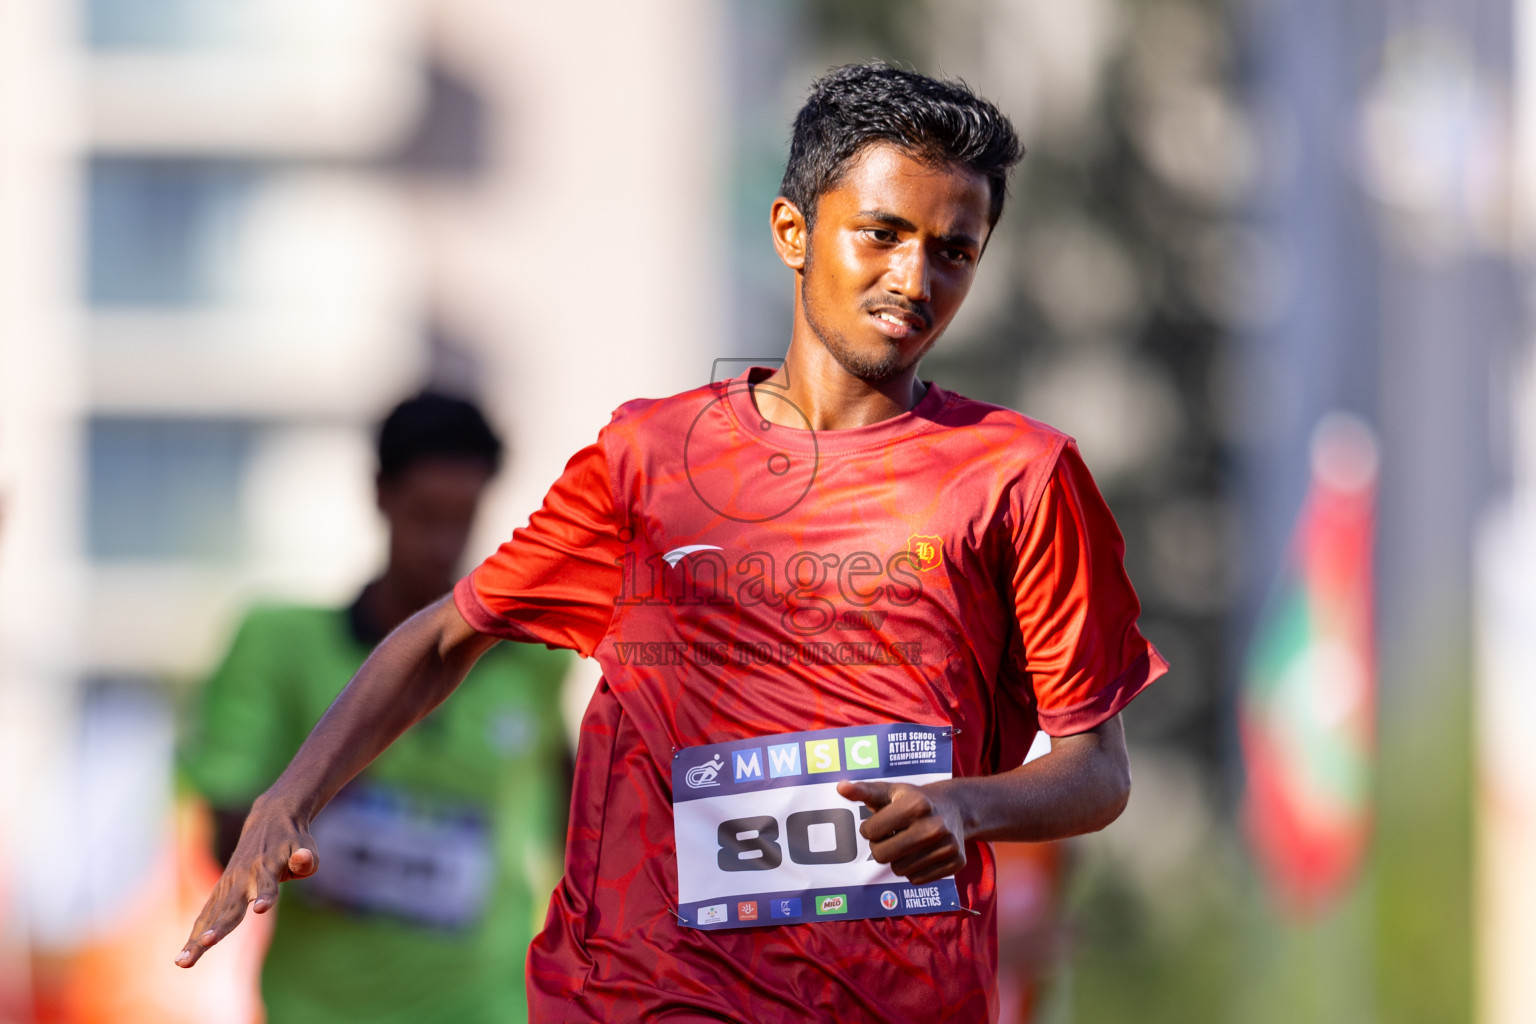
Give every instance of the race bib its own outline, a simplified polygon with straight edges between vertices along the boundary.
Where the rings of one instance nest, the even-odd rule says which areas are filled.
[[[430,802],[391,788],[374,785],[351,785],[339,793],[315,820],[311,829],[321,853],[321,869],[297,889],[309,901],[362,913],[383,914],[426,926],[456,929],[474,924],[483,914],[494,875],[494,862],[487,821],[478,807]]]
[[[950,911],[961,907],[953,876],[916,887],[875,861],[857,825],[874,812],[837,794],[836,783],[845,780],[902,782],[918,786],[952,777],[952,730],[948,727],[890,724],[783,734],[682,749],[673,757],[672,786],[678,873],[678,916],[684,926],[707,929],[772,926]]]

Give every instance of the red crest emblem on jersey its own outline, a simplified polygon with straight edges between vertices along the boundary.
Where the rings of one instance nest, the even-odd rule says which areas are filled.
[[[908,551],[917,560],[919,569],[925,572],[939,566],[942,561],[942,539],[936,535],[914,535],[909,538]]]

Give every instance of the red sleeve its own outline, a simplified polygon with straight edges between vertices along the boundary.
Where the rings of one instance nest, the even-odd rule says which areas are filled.
[[[1167,662],[1137,630],[1140,604],[1123,567],[1124,542],[1117,526],[1073,443],[1066,443],[1032,512],[1016,504],[1013,508],[1015,560],[1013,582],[1018,631],[1015,658],[1019,670],[1031,685],[1041,728],[1050,735],[1063,736],[1086,731],[1114,716],[1143,689],[1167,670]],[[1027,501],[1027,496],[1015,496],[1015,502]]]
[[[512,640],[540,642],[553,647],[571,648],[589,657],[607,631],[622,584],[620,526],[608,466],[601,439],[574,455],[527,526],[519,530],[454,588],[455,604],[468,623],[479,632]]]

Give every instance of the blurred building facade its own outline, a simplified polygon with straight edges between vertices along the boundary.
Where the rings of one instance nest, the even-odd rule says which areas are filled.
[[[686,0],[611,10],[595,22],[572,10],[467,0],[350,0],[337,4],[84,0],[77,4],[15,4],[0,10],[0,799],[0,987],[24,1003],[22,948],[69,949],[115,929],[167,840],[175,698],[211,664],[242,606],[255,594],[342,601],[379,560],[382,531],[371,505],[371,425],[397,398],[426,384],[477,395],[512,441],[512,462],[487,504],[472,550],[486,552],[527,517],[570,453],[591,440],[617,403],[708,381],[726,283],[711,248],[720,157],[721,17],[711,4]]]

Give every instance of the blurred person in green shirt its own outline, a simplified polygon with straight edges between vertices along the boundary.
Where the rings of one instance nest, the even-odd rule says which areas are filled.
[[[334,799],[313,824],[321,866],[312,878],[286,886],[262,975],[262,992],[271,1024],[358,1022],[504,1022],[525,1020],[524,955],[558,871],[569,784],[569,761],[559,710],[559,691],[569,655],[534,646],[502,643],[481,659],[457,693],[416,726]],[[203,689],[182,758],[185,773],[213,807],[220,864],[232,854],[251,803],[283,770],[313,725],[379,640],[407,617],[451,589],[482,492],[499,467],[502,446],[477,408],[459,399],[425,393],[396,406],[378,431],[377,504],[389,527],[388,563],[347,608],[269,605],[250,610],[223,662]]]

